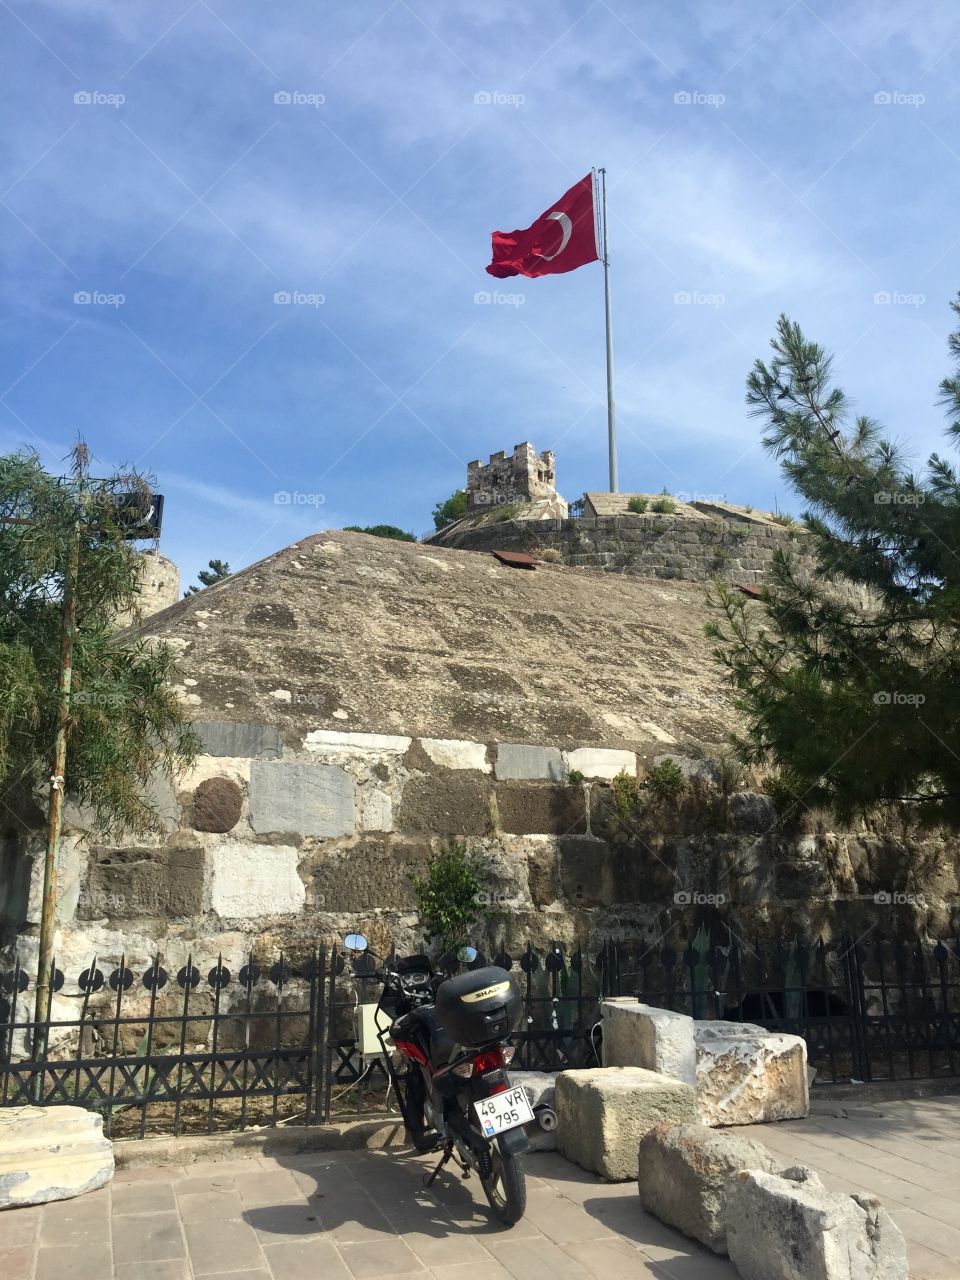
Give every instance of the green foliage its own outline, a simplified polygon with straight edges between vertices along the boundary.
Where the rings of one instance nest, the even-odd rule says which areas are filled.
[[[612,781],[611,785],[614,802],[621,822],[628,822],[642,805],[642,795],[640,786],[635,778],[622,770]]]
[[[440,531],[464,517],[467,511],[467,495],[465,490],[456,490],[447,500],[436,504],[433,510],[433,518],[436,531]]]
[[[519,510],[519,504],[514,503],[512,504],[504,504],[496,508],[494,518],[494,523],[505,522],[512,520]]]
[[[628,504],[628,511],[637,514],[642,514],[646,512],[648,505],[648,499],[644,497],[634,496],[629,499]]]
[[[418,898],[419,911],[427,938],[437,942],[441,954],[467,943],[469,930],[489,913],[482,897],[487,876],[488,862],[482,854],[469,852],[465,844],[455,843],[449,848],[430,856],[425,874],[410,876]]]
[[[670,514],[675,512],[677,505],[674,499],[668,496],[662,496],[654,500],[650,506],[650,510],[659,514]]]
[[[65,791],[70,800],[92,807],[103,832],[156,830],[160,823],[144,789],[157,772],[170,776],[191,762],[200,746],[171,687],[180,680],[172,651],[165,645],[117,637],[116,616],[138,604],[140,560],[118,521],[117,495],[135,493],[148,503],[151,489],[145,478],[131,471],[98,481],[88,477],[86,449],[80,444],[74,452],[73,476],[65,479],[47,475],[34,452],[0,455],[0,786],[10,812],[29,801],[46,805],[58,712],[63,583],[73,544],[79,542],[72,694],[69,713]]]
[[[960,477],[953,465],[935,452],[921,471],[910,470],[899,447],[868,416],[853,417],[844,391],[833,382],[830,354],[805,338],[798,325],[781,315],[768,364],[758,360],[747,381],[747,404],[765,423],[764,447],[781,462],[783,474],[806,501],[804,545],[817,562],[812,576],[784,550],[775,553],[771,582],[760,605],[718,583],[710,594],[720,618],[707,627],[728,680],[737,690],[747,726],[737,743],[743,761],[775,768],[789,780],[787,804],[829,808],[846,821],[878,804],[895,803],[922,822],[960,824],[960,506]],[[960,372],[940,383],[941,396],[951,418],[948,435],[960,437]],[[948,349],[960,368],[960,330],[949,337]]]
[[[567,775],[567,783],[572,786],[582,785],[585,780],[584,775],[580,770],[574,769],[570,769]]]
[[[411,542],[417,542],[416,534],[404,531],[397,526],[386,524],[379,524],[372,526],[362,527],[353,525],[345,526],[345,530],[362,533],[372,536],[389,539]]]
[[[202,586],[190,585],[184,594],[184,599],[197,593],[201,590],[225,579],[230,576],[229,564],[218,559],[210,559],[207,570],[199,570],[197,577]]]
[[[652,768],[643,782],[644,789],[658,800],[669,805],[675,804],[686,788],[686,781],[680,766],[673,760],[668,758]]]
[[[792,528],[797,526],[797,522],[790,514],[776,512],[771,514],[771,519],[777,523],[787,527]]]

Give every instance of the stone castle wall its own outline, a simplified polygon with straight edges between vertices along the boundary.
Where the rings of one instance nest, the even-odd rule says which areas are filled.
[[[960,923],[960,842],[935,836],[897,838],[867,827],[841,832],[807,812],[799,825],[784,829],[768,796],[750,791],[724,792],[720,771],[708,761],[680,758],[687,789],[677,804],[656,801],[623,818],[612,780],[640,780],[660,758],[620,749],[474,741],[320,730],[309,733],[299,749],[285,745],[272,726],[211,720],[198,725],[206,752],[176,787],[156,791],[164,830],[151,838],[105,841],[83,831],[82,815],[68,811],[59,888],[58,965],[78,973],[93,957],[146,967],[160,951],[167,966],[215,964],[219,954],[234,972],[251,947],[301,949],[361,928],[378,951],[418,947],[422,938],[411,874],[422,872],[432,851],[455,840],[487,855],[489,920],[475,931],[478,944],[596,946],[609,937],[681,947],[702,927],[728,926],[744,939],[860,932],[879,924],[888,934],[925,929],[940,935]],[[43,840],[38,834],[6,908],[22,962],[33,969],[39,914]]]
[[[525,442],[515,446],[513,454],[508,456],[504,450],[491,455],[487,465],[476,459],[467,464],[467,512],[485,512],[493,508],[507,504],[524,504],[541,501],[556,501],[558,497],[555,487],[555,455],[548,450],[538,454],[531,443]],[[559,498],[565,514],[567,505]]]
[[[515,550],[541,555],[547,551],[562,564],[642,577],[706,581],[717,577],[737,583],[760,584],[768,579],[774,555],[778,549],[802,554],[806,533],[768,520],[746,523],[679,514],[649,513],[541,520],[491,520],[471,525],[467,521],[428,540],[436,544],[478,551]]]

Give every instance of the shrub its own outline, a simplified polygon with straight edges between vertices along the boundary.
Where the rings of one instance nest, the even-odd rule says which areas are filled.
[[[611,785],[614,800],[620,821],[628,821],[642,804],[642,797],[640,787],[636,779],[622,771],[612,781]]]
[[[585,780],[584,775],[582,772],[576,769],[571,769],[567,775],[567,780],[568,784],[573,786],[578,785],[582,785]]]
[[[644,788],[660,801],[671,804],[675,803],[686,788],[686,780],[680,766],[673,760],[668,758],[652,768],[643,783]]]
[[[675,512],[677,504],[674,499],[668,496],[656,498],[651,505],[651,511],[661,514],[670,514]]]
[[[629,499],[628,504],[628,511],[637,514],[642,514],[646,512],[648,505],[648,499],[636,496]]]
[[[426,937],[438,942],[441,955],[466,943],[469,929],[489,913],[481,896],[486,882],[487,860],[482,854],[469,852],[465,843],[455,843],[448,849],[439,851],[429,858],[424,875],[411,875],[410,879],[418,897],[418,906]]]

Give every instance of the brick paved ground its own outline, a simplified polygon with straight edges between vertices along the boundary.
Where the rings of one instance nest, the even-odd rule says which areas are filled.
[[[365,1280],[397,1274],[437,1280],[622,1280],[735,1280],[735,1269],[641,1212],[635,1184],[606,1185],[554,1155],[528,1155],[528,1213],[522,1223],[510,1230],[491,1224],[476,1178],[464,1183],[447,1171],[429,1192],[420,1183],[430,1160],[387,1151],[265,1158],[119,1172],[109,1188],[75,1200],[0,1213],[0,1276],[5,1280],[201,1280],[206,1276],[247,1280]],[[808,1120],[742,1130],[764,1142],[786,1163],[807,1163],[818,1170],[829,1188],[877,1193],[908,1238],[912,1280],[960,1280],[960,1097],[859,1106],[819,1104]]]
[[[876,1194],[907,1238],[911,1280],[960,1280],[960,1096],[859,1105],[816,1103],[808,1120],[757,1126],[741,1131],[765,1143],[785,1163],[803,1163],[817,1169],[829,1189]]]
[[[0,1275],[6,1280],[188,1280],[194,1277],[236,1277],[240,1280],[363,1280],[395,1275],[452,1280],[563,1280],[598,1276],[611,1280],[735,1280],[732,1265],[709,1254],[641,1212],[635,1184],[608,1186],[550,1153],[528,1156],[528,1213],[512,1230],[492,1225],[475,1176],[465,1183],[446,1172],[428,1193],[420,1182],[431,1162],[391,1152],[248,1160],[118,1173],[110,1187],[75,1200],[0,1214]]]

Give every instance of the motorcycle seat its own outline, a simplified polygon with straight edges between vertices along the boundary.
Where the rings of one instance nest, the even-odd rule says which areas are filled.
[[[399,1020],[394,1029],[394,1035],[414,1035],[427,1050],[431,1066],[437,1068],[447,1063],[455,1046],[455,1042],[443,1026],[434,1007],[427,1005],[414,1010]]]

